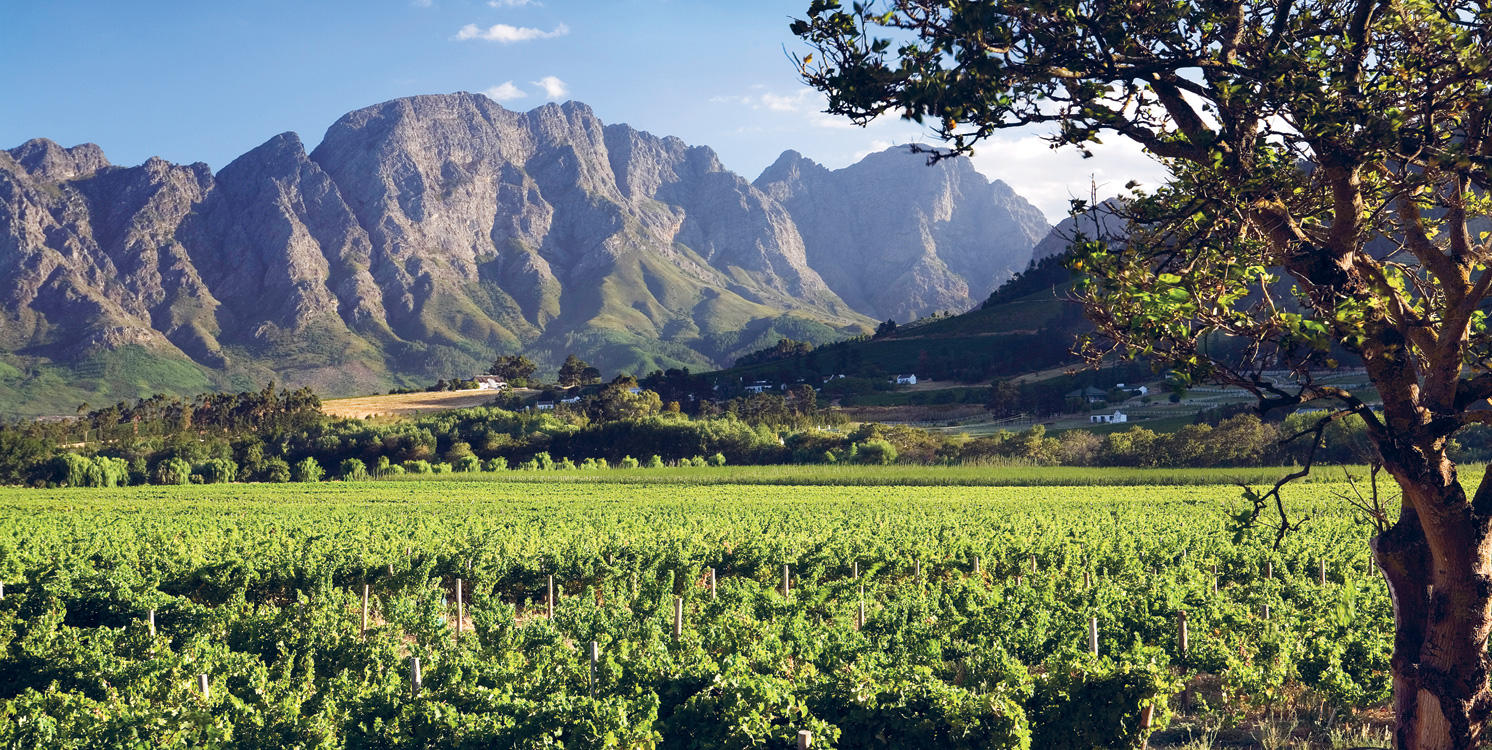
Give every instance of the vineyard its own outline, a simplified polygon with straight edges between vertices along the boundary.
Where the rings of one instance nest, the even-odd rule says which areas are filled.
[[[1380,708],[1388,698],[1391,610],[1382,582],[1368,571],[1367,527],[1354,520],[1340,484],[1305,484],[1290,493],[1293,507],[1314,517],[1275,552],[1272,535],[1234,537],[1227,503],[1239,490],[1226,486],[951,487],[429,481],[0,491],[0,747],[526,748],[530,747],[813,748],[1120,748],[1181,742],[1200,727],[1251,733],[1262,715],[1289,712],[1299,737],[1325,738]]]

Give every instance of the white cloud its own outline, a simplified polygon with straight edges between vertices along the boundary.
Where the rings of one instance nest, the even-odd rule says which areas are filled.
[[[536,0],[489,0],[488,5],[494,8],[510,8],[530,6],[540,6],[544,5]]]
[[[1147,155],[1139,145],[1122,138],[1109,138],[1104,144],[1093,146],[1094,157],[1087,159],[1070,146],[1053,151],[1046,140],[1029,131],[1025,134],[1011,133],[1009,137],[985,142],[976,146],[976,154],[972,159],[977,169],[989,178],[1002,180],[1043,211],[1048,221],[1054,224],[1066,218],[1069,199],[1076,198],[1087,200],[1094,186],[1100,200],[1120,194],[1129,180],[1137,180],[1149,191],[1163,184],[1167,175],[1165,168]]]
[[[497,42],[503,44],[568,35],[569,29],[565,24],[560,24],[550,31],[527,27],[517,27],[506,24],[495,24],[484,30],[475,24],[468,24],[460,29],[453,39],[464,41],[475,39]]]
[[[544,90],[547,97],[551,99],[557,99],[566,95],[569,93],[568,87],[563,81],[552,75],[541,78],[540,80],[531,82],[533,85],[538,86]]]
[[[492,87],[482,92],[488,97],[498,102],[508,101],[525,97],[527,93],[520,89],[511,81],[507,81],[497,86]]]
[[[411,5],[415,7],[424,8],[430,8],[433,4],[433,0],[411,0]]]

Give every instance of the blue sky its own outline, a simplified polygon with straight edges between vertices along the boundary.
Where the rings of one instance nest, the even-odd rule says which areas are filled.
[[[0,0],[0,149],[43,136],[67,145],[97,142],[115,164],[138,164],[154,154],[175,162],[206,161],[214,170],[278,133],[293,129],[313,148],[329,125],[347,111],[401,96],[460,91],[487,92],[511,109],[528,110],[548,100],[574,99],[591,105],[601,119],[714,147],[727,167],[753,179],[785,149],[794,149],[835,169],[872,151],[931,137],[917,126],[890,118],[863,130],[821,113],[823,99],[799,83],[787,52],[801,51],[786,26],[808,6],[808,0],[436,0],[136,2]],[[982,147],[974,162],[985,175],[1004,180],[1042,209],[1054,224],[1064,213],[1068,195],[1087,195],[1090,176],[1111,194],[1131,178],[1154,185],[1159,170],[1133,147],[1107,146],[1093,160],[1050,150],[1032,133],[1015,133]]]

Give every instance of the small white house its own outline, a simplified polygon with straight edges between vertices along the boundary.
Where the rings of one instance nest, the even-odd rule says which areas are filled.
[[[570,397],[560,399],[560,403],[567,404],[578,404],[582,398],[578,395]]]
[[[475,378],[479,390],[503,390],[509,386],[503,379],[496,376],[488,375],[480,375]]]
[[[555,401],[540,401],[536,403],[536,409],[540,411],[551,410],[555,408]]]
[[[1113,415],[1103,414],[1090,416],[1090,423],[1099,424],[1115,424],[1127,422],[1127,415],[1117,410]]]
[[[902,385],[914,385],[918,383],[916,374],[900,374],[896,376],[895,383]]]
[[[757,381],[744,387],[746,390],[754,394],[759,394],[769,390],[773,389],[773,385],[766,381]]]

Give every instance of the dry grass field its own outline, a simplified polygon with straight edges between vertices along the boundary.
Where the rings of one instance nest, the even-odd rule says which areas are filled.
[[[391,395],[379,395],[328,400],[322,402],[322,410],[330,416],[341,418],[398,417],[445,410],[481,406],[493,400],[498,392],[489,390],[465,390]]]

